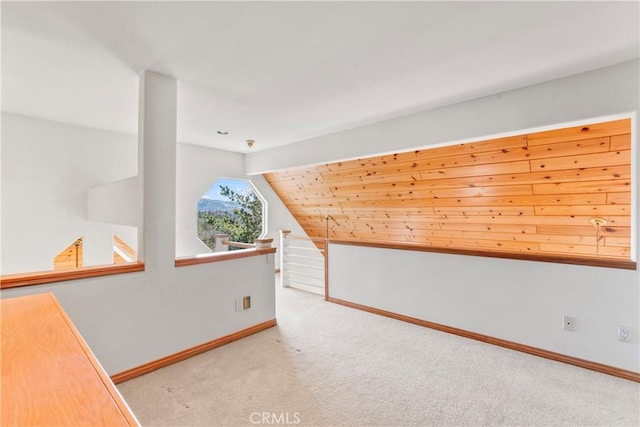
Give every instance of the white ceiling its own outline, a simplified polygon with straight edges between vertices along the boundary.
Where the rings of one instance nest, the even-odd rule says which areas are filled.
[[[178,78],[178,141],[247,153],[246,139],[255,139],[254,152],[422,110],[496,93],[640,57],[639,2],[216,2],[2,2],[2,110],[62,122],[135,134],[137,130],[137,76],[144,68]],[[227,136],[216,135],[217,130],[229,131]]]

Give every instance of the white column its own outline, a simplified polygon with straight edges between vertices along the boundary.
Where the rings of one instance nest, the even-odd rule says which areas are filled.
[[[139,182],[143,203],[141,226],[139,230],[139,259],[144,261],[146,271],[166,270],[173,269],[175,260],[176,164],[176,145],[177,83],[174,78],[145,70],[140,76],[139,131]]]

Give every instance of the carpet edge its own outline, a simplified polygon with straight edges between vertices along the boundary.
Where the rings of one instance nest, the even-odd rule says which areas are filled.
[[[387,317],[424,327],[452,334],[498,346],[505,348],[572,365],[605,374],[640,383],[640,373],[571,356],[535,347],[485,335],[408,316],[380,309],[343,300],[336,298],[330,297],[326,300],[333,303]]]
[[[277,325],[277,319],[274,318],[269,320],[207,342],[155,360],[110,376],[113,383],[118,384],[138,377],[158,369],[181,361],[221,346],[225,345],[273,327]]]

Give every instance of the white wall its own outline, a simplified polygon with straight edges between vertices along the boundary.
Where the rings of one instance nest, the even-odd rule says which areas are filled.
[[[176,256],[178,257],[211,252],[210,249],[199,240],[197,234],[197,207],[198,201],[220,177],[228,178],[245,179],[242,154],[206,148],[188,144],[178,144],[177,148],[176,219]]]
[[[139,227],[140,218],[140,214],[142,207],[141,195],[139,193],[139,178],[138,175],[116,181],[92,188],[88,191],[87,198],[88,220],[96,222],[125,225]]]
[[[234,260],[176,268],[174,243],[176,216],[176,180],[188,186],[188,180],[176,178],[175,109],[175,80],[152,73],[143,77],[143,102],[148,108],[142,108],[141,151],[144,157],[139,182],[145,201],[145,208],[141,242],[144,246],[145,272],[139,272],[3,290],[2,298],[45,292],[54,293],[108,373],[115,374],[275,318],[274,253]],[[45,153],[71,145],[75,150],[81,140],[107,133],[33,119],[17,118],[22,127],[9,134],[11,138],[3,141],[3,162],[7,162],[5,143],[23,156],[12,155],[13,160],[22,162],[19,167],[3,168],[3,245],[16,243],[4,235],[8,228],[22,226],[23,219],[7,208],[8,201],[5,197],[5,175],[9,181],[10,202],[28,206],[30,193],[22,193],[17,189],[39,190],[38,185],[45,185],[39,167],[44,167],[52,181],[66,180],[65,157],[51,155],[52,166],[39,156],[39,149]],[[80,219],[85,218],[74,210],[86,209],[87,190],[113,177],[101,169],[112,166],[99,147],[94,147],[96,151],[83,153],[92,163],[75,168],[74,178],[86,184],[83,193],[78,189],[78,202],[69,208]],[[248,295],[252,298],[252,309],[235,312],[235,299]],[[121,160],[135,169],[137,145],[134,141],[133,152]],[[44,138],[50,132],[59,132],[54,147],[48,147]],[[34,138],[26,138],[27,148],[13,147],[23,142],[18,130],[34,134]],[[193,168],[215,168],[217,164],[208,164],[202,159],[196,159]],[[110,139],[104,139],[102,150],[115,150]],[[131,232],[130,228],[119,226],[115,229]],[[241,161],[237,173],[243,174]],[[7,218],[5,214],[7,210],[14,216]],[[213,170],[214,176],[222,172]],[[33,174],[38,180],[30,179]]]
[[[108,265],[113,263],[114,253],[113,248],[114,230],[111,224],[99,224],[89,224],[83,236],[83,265],[87,266],[96,265]]]
[[[16,115],[2,113],[2,144],[2,274],[50,270],[55,256],[78,237],[102,231],[105,223],[115,224],[112,230],[137,251],[137,236],[130,228],[122,225],[135,225],[141,208],[140,196],[136,193],[137,175],[137,136],[85,128]],[[278,231],[282,228],[293,228],[296,234],[303,234],[301,228],[262,176],[248,176],[244,174],[244,155],[187,144],[177,144],[176,223],[176,257],[209,252],[208,248],[197,238],[197,202],[219,177],[250,179],[267,201],[269,208],[267,219],[268,237],[274,238],[274,245],[278,244]],[[90,249],[86,265],[96,265],[104,260],[104,253],[99,257],[92,257],[91,253],[104,252],[101,247],[94,252]]]
[[[79,237],[91,232],[93,225],[87,218],[87,193],[90,188],[137,174],[137,141],[135,136],[68,125],[6,113],[2,113],[2,263],[2,274],[48,270],[52,269],[54,257]]]
[[[332,246],[330,286],[333,296],[435,321],[457,325],[480,325],[483,330],[469,329],[633,370],[638,371],[638,272],[509,260],[430,254],[409,255],[395,259],[395,253],[352,252],[342,254]],[[274,256],[259,257],[176,269],[166,264],[159,270],[2,291],[2,298],[53,290],[109,373],[113,374],[274,317],[273,286],[267,283],[273,276]],[[638,62],[633,62],[564,79],[295,144],[289,148],[251,153],[244,162],[251,175],[259,172],[373,154],[495,134],[638,110]],[[3,114],[2,143],[2,263],[13,264],[12,271],[48,269],[20,264],[37,241],[52,241],[56,247],[66,243],[67,236],[58,236],[59,230],[33,213],[30,204],[49,206],[60,229],[69,229],[70,242],[83,231],[73,229],[75,223],[86,219],[86,191],[90,188],[135,174],[135,151],[124,163],[111,162],[132,137]],[[222,159],[236,165],[241,159],[233,154],[218,152],[220,163],[197,162],[197,185],[188,196],[181,193],[189,181],[182,162],[200,150],[178,145],[176,204],[195,202],[222,173]],[[270,204],[270,237],[276,237],[278,228],[298,229],[295,222],[259,176],[251,178]],[[356,272],[377,271],[386,259],[384,266],[407,280],[401,287],[385,289],[398,283],[393,277],[370,274],[366,283],[378,300],[365,300],[356,290],[364,285]],[[614,323],[632,327],[632,344],[611,343]],[[558,313],[576,316],[580,330],[569,336],[559,329]],[[177,227],[176,246],[191,225],[187,212],[175,212]],[[233,298],[252,294],[253,309],[239,313],[233,312]],[[467,300],[483,292],[488,295],[467,315],[458,301]],[[441,279],[442,283],[434,286],[423,281],[425,273]],[[501,315],[515,322],[515,332],[504,327]],[[36,234],[26,245],[20,241],[27,229]],[[65,153],[77,152],[85,162],[77,162]],[[637,134],[634,129],[635,159],[638,164]],[[91,143],[103,140],[106,153]],[[440,300],[437,310],[424,300]],[[32,201],[33,194],[44,197],[44,203]],[[245,176],[241,166],[231,178]],[[442,271],[445,266],[454,267],[455,275]],[[75,179],[87,186],[81,190],[74,185]],[[638,226],[636,217],[634,232],[637,241]],[[163,234],[172,230],[155,230]]]
[[[244,155],[187,144],[178,144],[177,165],[176,256],[178,257],[210,252],[209,248],[197,238],[197,202],[219,178],[249,179],[267,202],[268,207],[266,224],[267,232],[265,237],[274,239],[273,245],[279,248],[279,229],[292,229],[296,235],[305,233],[271,187],[261,175],[248,176],[244,174]],[[279,257],[276,257],[276,268],[279,268]]]
[[[640,371],[639,351],[640,313],[639,299],[640,273],[636,271],[500,259],[351,247],[332,244],[330,251],[330,295],[338,298],[522,343],[635,371]],[[638,218],[638,168],[640,157],[638,146],[637,113],[640,108],[639,61],[634,61],[545,83],[300,142],[286,147],[248,154],[246,158],[247,173],[255,173],[446,144],[563,125],[629,114],[633,119],[633,252],[637,254],[640,226]],[[632,344],[617,342],[616,329],[619,324],[632,329]],[[562,316],[566,314],[577,318],[577,332],[569,333],[562,331]]]
[[[406,116],[316,138],[277,148],[246,154],[246,170],[248,174],[262,173],[282,169],[403,151],[449,143],[485,139],[504,134],[517,134],[540,127],[554,127],[570,122],[629,112],[638,111],[638,100],[640,67],[637,60],[565,78]]]
[[[149,271],[65,282],[54,284],[2,290],[2,298],[45,292],[53,292],[107,372],[112,375],[271,319],[275,318],[274,254],[179,268],[160,272]],[[246,295],[251,295],[252,307],[248,311],[235,312],[234,300]]]
[[[330,296],[352,302],[544,349],[633,371],[640,372],[638,286],[640,276],[637,271],[469,256],[350,246],[331,243],[329,252]],[[617,342],[617,328],[620,324],[631,328],[632,343]],[[563,331],[562,315],[576,317],[575,332]]]

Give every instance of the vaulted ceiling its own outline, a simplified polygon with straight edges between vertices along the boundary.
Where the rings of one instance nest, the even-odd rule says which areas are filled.
[[[403,244],[443,249],[523,254],[532,257],[541,256],[608,258],[629,260],[631,243],[631,120],[626,119],[483,141],[320,165],[266,174],[266,178],[310,237]],[[598,228],[593,224],[593,217],[607,221]]]
[[[249,151],[245,139],[255,139],[254,152],[402,115],[499,92],[638,58],[639,2],[171,2],[2,2],[2,111],[133,134],[137,132],[137,76],[145,68],[178,78],[178,141],[241,152]],[[225,136],[217,134],[218,130],[230,132]]]

